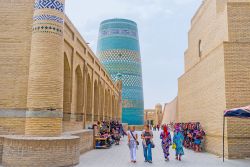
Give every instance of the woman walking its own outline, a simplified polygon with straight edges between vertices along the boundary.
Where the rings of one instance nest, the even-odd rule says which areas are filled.
[[[128,132],[127,135],[128,133],[128,144],[130,151],[131,162],[136,163],[136,152],[137,146],[138,140],[137,142],[138,138],[138,135],[136,131],[135,130],[135,126],[132,126]]]
[[[160,137],[162,140],[162,147],[164,155],[166,161],[169,161],[169,148],[172,143],[171,142],[171,135],[169,131],[168,132],[168,128],[167,125],[164,125],[163,127],[163,131],[161,132]]]
[[[145,162],[153,163],[152,162],[152,153],[151,148],[154,148],[154,143],[152,141],[153,137],[153,133],[150,129],[150,126],[149,125],[145,125],[144,129],[145,127],[145,129],[142,133],[141,137],[143,141],[143,147]]]
[[[184,137],[180,131],[179,127],[176,127],[175,134],[174,132],[173,142],[176,146],[176,160],[182,161],[181,160],[181,156],[184,155],[183,144]]]

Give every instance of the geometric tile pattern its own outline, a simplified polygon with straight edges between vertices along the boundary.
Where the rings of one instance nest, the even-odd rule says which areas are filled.
[[[63,32],[62,31],[60,28],[52,26],[46,26],[48,25],[42,26],[44,25],[39,25],[37,26],[33,26],[33,29],[32,27],[33,32],[40,32],[51,33],[59,35],[62,35]]]
[[[123,91],[122,94],[123,100],[138,100],[143,99],[143,94],[142,90],[138,89],[135,87],[125,87],[123,88],[127,91]]]
[[[33,33],[43,32],[41,33],[49,33],[58,35],[62,36],[63,34],[63,26],[64,20],[62,17],[62,15],[64,11],[64,5],[61,1],[57,0],[37,0],[35,1],[34,10],[35,10],[33,18],[33,29],[32,27]],[[58,11],[60,12],[55,13],[54,10]],[[36,11],[40,11],[38,13],[37,15]],[[52,13],[53,13],[53,15],[49,14]]]
[[[36,0],[35,3],[34,8],[37,9],[52,9],[62,12],[64,12],[64,4],[57,0]]]
[[[142,77],[140,76],[133,75],[129,75],[123,74],[122,77],[122,81],[124,82],[123,86],[128,87],[142,87]]]
[[[138,32],[136,23],[132,21],[124,19],[111,19],[102,22],[100,26],[99,36],[98,41],[97,54],[101,62],[104,66],[111,76],[113,81],[116,81],[118,77],[122,80],[122,116],[123,122],[127,123],[131,125],[143,125],[144,121],[143,119],[144,109],[143,87],[142,76],[141,58],[140,53],[138,36]]]
[[[101,52],[98,54],[100,59],[102,60],[109,61],[118,60],[116,61],[131,62],[136,62],[141,63],[141,61],[140,54],[138,52],[129,50],[119,50],[113,49],[115,50],[109,50]]]
[[[41,20],[45,20],[54,21],[59,23],[63,23],[65,21],[61,18],[56,16],[50,15],[45,14],[47,15],[42,15],[34,16],[33,19],[34,21]]]

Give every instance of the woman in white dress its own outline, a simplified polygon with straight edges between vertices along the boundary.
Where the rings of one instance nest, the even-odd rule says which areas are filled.
[[[131,162],[136,163],[136,152],[137,146],[138,140],[137,142],[138,138],[138,135],[136,131],[135,130],[135,126],[132,126],[128,132],[127,135],[128,133],[128,144],[130,151]]]

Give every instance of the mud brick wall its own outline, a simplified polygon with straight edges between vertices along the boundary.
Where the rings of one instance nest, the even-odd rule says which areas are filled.
[[[36,166],[43,167],[52,167],[71,166],[75,165],[79,163],[79,158],[80,154],[79,147],[79,137],[60,137],[56,138],[56,137],[52,138],[52,137],[48,138],[42,137],[44,138],[31,138],[16,136],[10,137],[5,137],[4,141],[2,161],[2,165],[6,167],[32,167]]]

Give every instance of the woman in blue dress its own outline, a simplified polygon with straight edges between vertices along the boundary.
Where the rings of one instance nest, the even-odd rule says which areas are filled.
[[[181,156],[184,155],[183,145],[184,137],[180,131],[179,127],[178,126],[175,130],[174,136],[173,138],[173,142],[176,146],[176,159],[180,161],[181,161]]]

